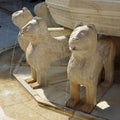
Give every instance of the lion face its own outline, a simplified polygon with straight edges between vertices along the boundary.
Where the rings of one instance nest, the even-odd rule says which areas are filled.
[[[20,31],[22,36],[25,37],[26,40],[30,40],[28,41],[31,42],[33,44],[39,43],[40,42],[45,39],[46,36],[47,38],[47,32],[48,32],[46,23],[45,23],[43,19],[39,17],[33,17],[33,19],[28,22],[21,30],[22,31]]]
[[[79,55],[84,55],[84,54],[86,55],[91,52],[94,52],[95,48],[96,50],[97,44],[97,33],[94,26],[90,25],[82,25],[84,26],[80,26],[74,29],[70,37],[69,42],[69,48],[72,53],[79,53]]]
[[[30,11],[25,7],[23,8],[21,9],[23,10],[20,10],[12,14],[12,20],[15,25],[21,29],[24,25],[26,25],[28,21],[30,21],[33,17]]]

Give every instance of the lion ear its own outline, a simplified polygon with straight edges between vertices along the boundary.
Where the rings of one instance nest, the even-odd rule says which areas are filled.
[[[27,7],[23,7],[22,10],[24,11],[28,10]]]
[[[76,28],[80,26],[83,26],[83,23],[81,22],[76,24],[75,24],[74,28]]]
[[[87,25],[90,29],[95,30],[96,30],[96,28],[94,24],[89,24]]]

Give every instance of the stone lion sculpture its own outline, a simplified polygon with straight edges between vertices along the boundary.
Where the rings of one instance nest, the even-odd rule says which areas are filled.
[[[82,111],[86,112],[90,112],[94,107],[96,104],[96,96],[98,81],[100,74],[103,68],[104,68],[105,74],[105,79],[103,83],[101,84],[107,87],[110,87],[113,81],[114,65],[115,51],[115,47],[112,40],[104,39],[97,41],[97,33],[94,25],[82,25],[84,26],[79,26],[74,29],[70,37],[69,42],[69,48],[72,53],[71,57],[69,61],[67,70],[68,78],[70,81],[70,99],[67,101],[66,106],[72,108],[73,108],[79,103],[80,99],[80,86],[82,85],[86,88],[85,101],[85,105],[84,103],[81,107]]]
[[[13,23],[19,28],[20,32],[23,26],[25,26],[31,19],[32,21],[33,16],[29,9],[25,7],[24,6],[21,10],[17,11],[12,14],[12,19]],[[63,36],[70,35],[71,32],[73,32],[69,29],[61,27],[62,28],[58,27],[54,27],[54,26],[50,28],[48,28],[48,29],[51,35],[54,37],[63,35]],[[18,37],[18,41],[21,48],[25,53],[27,47],[29,43],[29,40],[24,40],[22,34],[21,36],[21,32],[20,33],[19,31]],[[47,7],[45,4],[46,3],[40,3],[39,5],[35,5],[37,6],[35,7],[38,12],[42,14],[38,14],[40,15],[39,16],[41,15],[42,18],[44,15],[45,13],[45,15],[49,13],[46,13]],[[39,11],[41,7],[41,9],[46,11],[43,12]],[[44,17],[43,19],[46,21],[46,20]]]
[[[33,17],[30,11],[25,7],[23,7],[22,10],[17,11],[12,14],[12,20],[15,25],[21,30],[23,26],[25,26]],[[27,40],[23,40],[21,34],[21,32],[19,32],[18,37],[18,41],[21,48],[25,53],[27,47],[29,43],[29,41]]]
[[[67,57],[65,56],[70,56],[70,53],[68,45],[68,39],[70,38],[64,38],[62,37],[58,39],[53,38],[49,33],[47,26],[45,22],[42,18],[36,17],[35,17],[27,23],[22,29],[21,32],[23,39],[24,40],[29,40],[29,44],[26,50],[26,58],[27,62],[30,66],[32,69],[32,78],[28,82],[32,84],[30,85],[34,88],[42,87],[47,85],[47,81],[46,79],[48,68],[50,67],[51,63],[62,58]]]

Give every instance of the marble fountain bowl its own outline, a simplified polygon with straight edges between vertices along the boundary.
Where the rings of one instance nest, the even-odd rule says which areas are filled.
[[[61,25],[72,29],[78,24],[93,24],[95,25],[98,32],[98,33],[107,35],[120,36],[120,0],[46,0],[48,7],[53,18],[56,22],[57,23]]]

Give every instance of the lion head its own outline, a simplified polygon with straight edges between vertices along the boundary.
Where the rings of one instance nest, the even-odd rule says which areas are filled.
[[[84,55],[82,56],[86,55],[86,56],[91,54],[96,50],[97,46],[97,33],[94,25],[83,25],[81,26],[77,26],[73,31],[70,37],[69,42],[69,46],[70,52],[71,50],[73,54],[80,55]]]
[[[12,14],[12,20],[15,25],[21,29],[24,25],[26,25],[28,21],[30,21],[33,17],[30,11],[25,7],[23,7],[22,10],[17,11]]]

